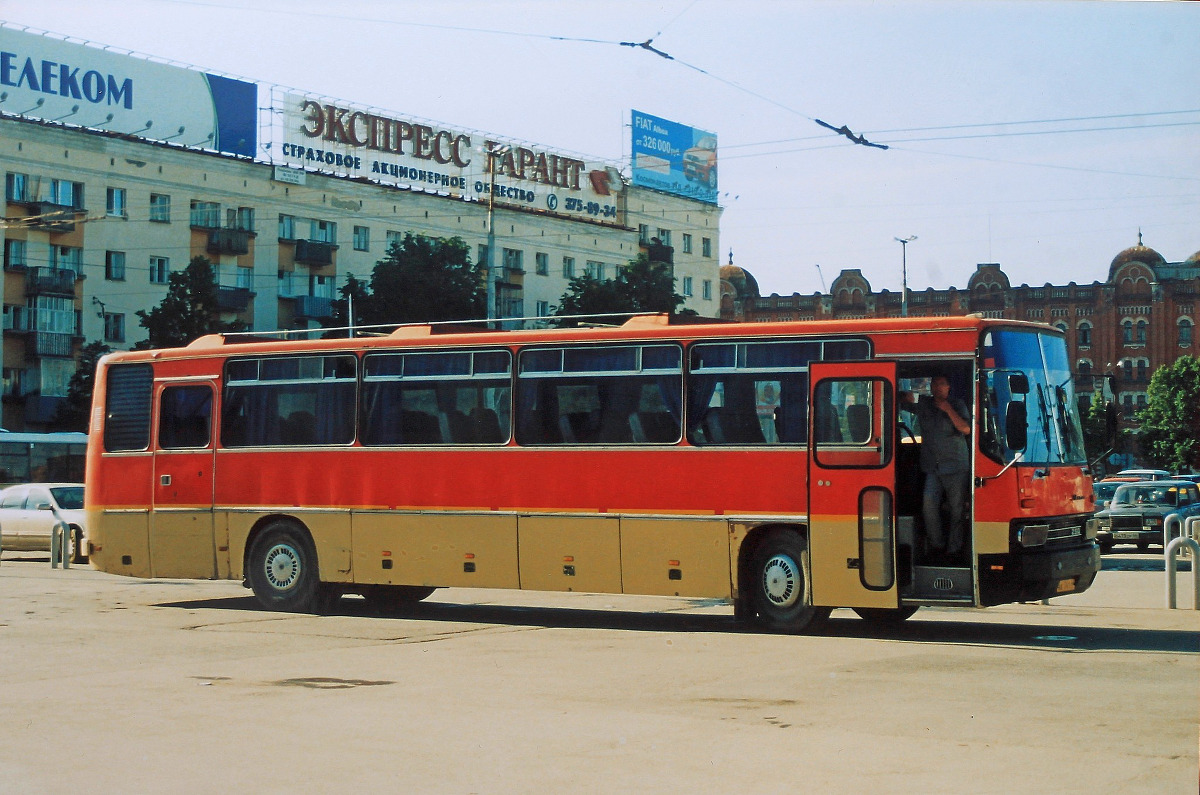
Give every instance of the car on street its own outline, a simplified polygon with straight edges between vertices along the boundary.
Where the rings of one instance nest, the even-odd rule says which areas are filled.
[[[1146,550],[1152,543],[1165,547],[1169,540],[1179,536],[1188,517],[1200,516],[1200,486],[1190,481],[1178,480],[1157,480],[1126,483],[1118,486],[1106,508],[1095,513],[1092,519],[1096,531],[1095,536],[1102,552],[1110,552],[1115,544],[1135,544],[1139,550]]]
[[[0,547],[6,550],[37,551],[50,551],[53,527],[60,521],[66,521],[70,531],[69,539],[71,559],[76,563],[86,563],[86,526],[83,509],[84,487],[83,483],[35,483],[10,486],[0,491]]]
[[[1135,477],[1141,480],[1161,480],[1171,477],[1169,471],[1160,469],[1124,469],[1115,474],[1119,477]]]

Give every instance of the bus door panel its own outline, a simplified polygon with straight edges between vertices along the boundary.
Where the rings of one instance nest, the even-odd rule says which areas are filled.
[[[590,516],[555,514],[551,515],[522,515],[518,517],[518,533],[520,580],[522,589],[550,591],[568,591],[602,593],[622,593],[620,521],[616,516]]]
[[[896,364],[885,361],[812,363],[810,367],[810,443],[808,467],[808,501],[810,568],[814,604],[825,606],[894,608],[899,606],[896,572],[895,533],[896,471],[894,457]]]
[[[154,501],[150,524],[150,548],[151,566],[155,577],[188,578],[214,578],[217,574],[214,535],[214,424],[215,386],[210,381],[161,383],[156,387],[157,425],[153,487]]]

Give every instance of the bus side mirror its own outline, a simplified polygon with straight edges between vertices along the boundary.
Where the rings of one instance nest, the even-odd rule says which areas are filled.
[[[1027,416],[1026,407],[1023,402],[1010,402],[1006,408],[1005,427],[1006,446],[1012,451],[1023,451],[1027,445]]]
[[[1013,395],[1025,395],[1029,393],[1029,384],[1027,375],[1023,373],[1010,373],[1008,377],[1009,392]]]

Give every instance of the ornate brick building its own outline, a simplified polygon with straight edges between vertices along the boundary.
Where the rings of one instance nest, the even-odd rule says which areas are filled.
[[[1013,286],[999,264],[979,264],[965,288],[909,290],[907,309],[911,316],[961,315],[969,313],[1047,323],[1065,330],[1072,355],[1081,401],[1103,386],[1101,375],[1112,373],[1115,396],[1127,418],[1145,402],[1148,383],[1155,369],[1184,355],[1200,356],[1195,333],[1195,307],[1200,289],[1200,251],[1180,262],[1168,262],[1160,253],[1142,244],[1139,234],[1139,244],[1118,253],[1109,266],[1105,282]],[[903,309],[902,293],[885,290],[876,293],[858,269],[842,270],[827,293],[761,296],[754,276],[732,263],[732,253],[729,264],[721,268],[721,318],[745,322],[901,316]]]

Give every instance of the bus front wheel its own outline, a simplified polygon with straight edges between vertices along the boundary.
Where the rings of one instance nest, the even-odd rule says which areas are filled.
[[[751,599],[753,609],[759,623],[768,629],[776,631],[797,632],[816,627],[829,616],[832,609],[812,606],[809,588],[810,578],[807,548],[803,538],[792,532],[774,532],[764,540],[753,553],[751,569],[752,584]]]
[[[262,605],[269,609],[290,612],[303,612],[321,608],[322,593],[315,551],[307,533],[289,522],[275,522],[264,529],[251,546],[248,563],[251,588]]]

